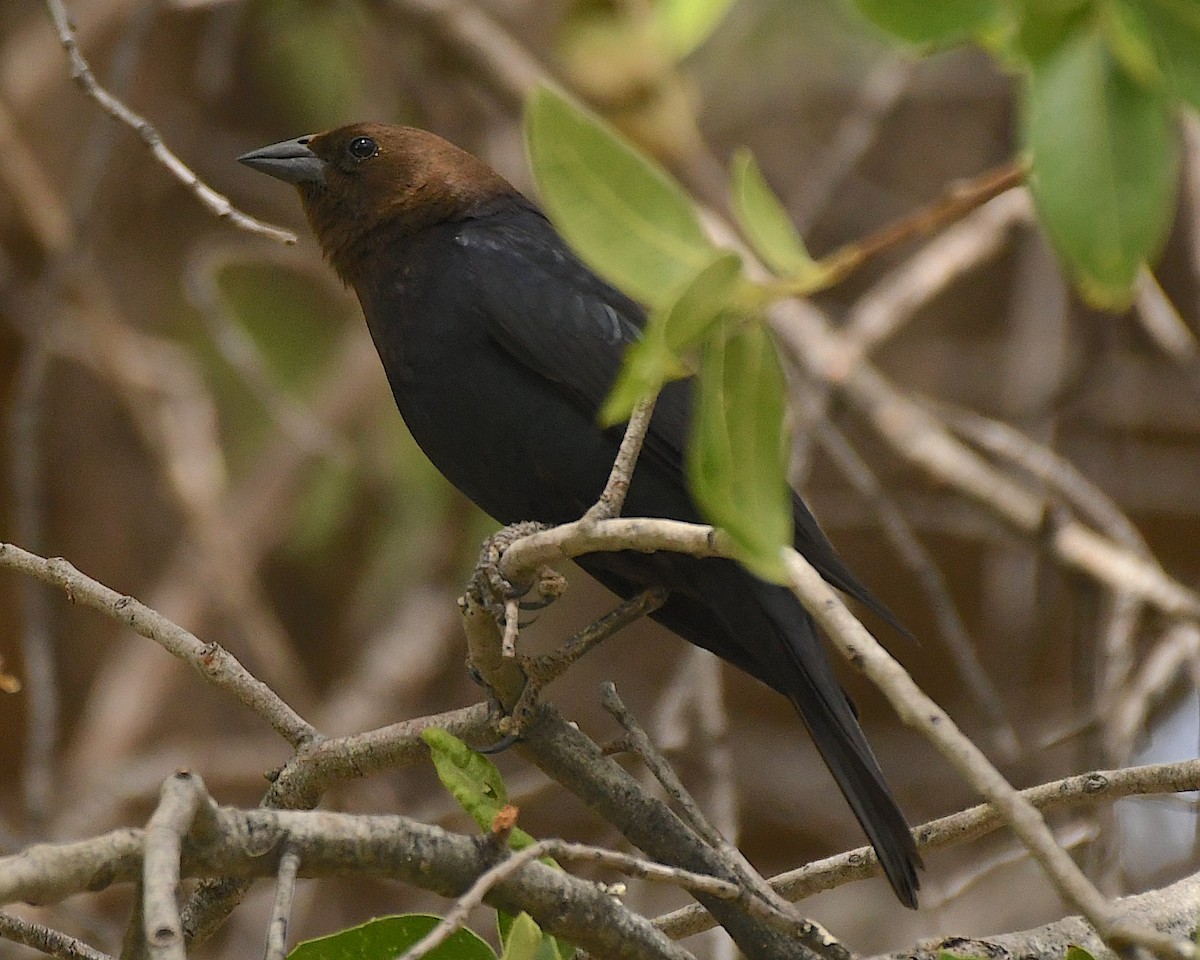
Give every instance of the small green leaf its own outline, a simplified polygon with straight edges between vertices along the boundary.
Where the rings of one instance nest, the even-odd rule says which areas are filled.
[[[443,785],[483,831],[490,831],[496,814],[508,803],[506,787],[499,771],[489,759],[468,747],[465,743],[447,731],[437,728],[428,728],[421,735],[430,748],[436,772]],[[533,843],[534,838],[519,828],[514,828],[510,836],[510,849],[519,850]]]
[[[741,276],[741,258],[730,252],[717,252],[707,264],[685,283],[674,299],[651,311],[642,338],[629,348],[616,383],[601,410],[599,419],[602,425],[610,426],[627,420],[638,401],[657,392],[666,381],[686,376],[689,372],[680,359],[681,353],[705,337],[712,324],[733,305]]]
[[[1138,9],[1148,26],[1159,60],[1176,94],[1188,102],[1193,108],[1200,109],[1200,5],[1193,0],[1143,0],[1138,5]]]
[[[714,332],[703,354],[691,440],[688,450],[688,474],[694,494],[709,521],[727,531],[737,546],[741,560],[755,575],[781,583],[787,578],[780,550],[791,542],[793,528],[791,492],[786,479],[786,444],[783,431],[784,381],[772,340],[760,322],[735,331],[721,330]]]
[[[298,944],[289,954],[289,960],[393,960],[431,932],[442,919],[436,916],[420,914],[405,914],[374,919],[358,926]],[[496,954],[487,943],[471,931],[464,928],[456,931],[443,943],[424,955],[429,960],[496,960]]]
[[[885,30],[912,43],[945,45],[965,38],[989,25],[999,15],[997,0],[855,0],[856,5],[866,17]]]
[[[1025,130],[1033,158],[1031,184],[1041,219],[1056,249],[1070,267],[1081,293],[1093,304],[1107,309],[1127,306],[1140,266],[1161,249],[1174,213],[1179,163],[1179,144],[1165,91],[1148,89],[1132,81],[1110,52],[1101,34],[1094,30],[1077,32],[1033,65],[1026,91]]]
[[[675,59],[681,59],[704,42],[717,27],[732,5],[732,0],[657,0],[654,6],[654,13],[660,24],[661,33],[668,49]]]
[[[809,254],[801,237],[786,209],[767,183],[751,152],[744,147],[735,154],[733,163],[732,204],[735,216],[743,232],[755,251],[772,270],[779,274],[802,281],[812,279],[821,271]]]
[[[1076,945],[1069,945],[1066,950],[1064,960],[1094,960],[1093,955],[1085,949]]]
[[[535,960],[573,960],[576,952],[574,947],[547,934],[539,929],[541,940],[535,954]],[[504,956],[508,956],[508,946],[514,925],[519,918],[529,916],[523,913],[516,918],[506,912],[497,910],[497,925]]]
[[[710,261],[714,247],[704,233],[690,201],[680,186],[659,167],[632,148],[598,117],[545,85],[533,91],[526,107],[526,136],[532,168],[546,211],[570,244],[594,269],[638,300],[653,308]]]
[[[545,939],[539,926],[527,913],[522,912],[514,919],[505,942],[501,960],[542,960],[542,949],[545,943]]]

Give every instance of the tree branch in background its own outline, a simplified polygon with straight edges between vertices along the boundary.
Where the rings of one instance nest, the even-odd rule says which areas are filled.
[[[62,0],[45,0],[59,39],[69,61],[72,78],[109,116],[133,130],[160,163],[202,204],[220,219],[227,220],[240,229],[263,235],[283,243],[296,243],[294,233],[258,220],[234,207],[228,199],[208,186],[164,144],[156,128],[147,120],[134,112],[99,83],[79,50],[70,16]]]
[[[192,634],[131,597],[120,594],[81,573],[65,560],[41,558],[12,544],[0,543],[0,565],[28,575],[65,591],[69,600],[99,611],[157,643],[169,652],[188,663],[208,682],[226,691],[261,717],[294,748],[300,748],[318,738],[319,734],[266,685],[252,676],[232,655],[217,644],[205,644]]]

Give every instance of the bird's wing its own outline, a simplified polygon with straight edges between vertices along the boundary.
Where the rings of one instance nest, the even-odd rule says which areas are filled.
[[[550,382],[594,420],[619,371],[625,349],[639,338],[646,314],[640,306],[582,264],[541,214],[531,206],[522,208],[519,215],[483,219],[460,231],[460,242],[471,248],[472,284],[494,339],[512,356]],[[892,613],[855,576],[834,549],[801,498],[793,492],[794,546],[831,584],[863,603],[904,634],[909,634]],[[691,409],[691,381],[670,383],[660,396],[642,454],[675,477],[685,490],[684,455]]]
[[[646,317],[641,307],[595,274],[579,260],[539,212],[528,206],[511,213],[470,221],[459,230],[459,242],[469,249],[467,260],[472,290],[483,310],[492,338],[516,359],[552,383],[590,415],[598,409],[616,377],[626,347],[639,338]]]

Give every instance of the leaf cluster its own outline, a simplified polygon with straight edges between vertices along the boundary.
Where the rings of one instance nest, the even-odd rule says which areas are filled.
[[[1171,227],[1179,181],[1180,141],[1173,114],[1179,107],[1200,107],[1200,5],[1187,0],[855,0],[862,14],[899,39],[937,49],[968,42],[979,43],[1021,78],[1021,140],[1032,159],[1031,184],[1041,222],[1083,296],[1096,306],[1118,310],[1128,305],[1139,270],[1159,252]]]

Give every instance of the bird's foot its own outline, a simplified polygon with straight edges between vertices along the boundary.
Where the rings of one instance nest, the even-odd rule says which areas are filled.
[[[533,522],[523,522],[505,527],[484,542],[473,579],[476,594],[503,628],[503,652],[506,657],[515,657],[515,646],[518,630],[532,621],[521,622],[520,611],[537,611],[546,607],[565,592],[567,581],[561,574],[546,566],[541,567],[530,583],[513,584],[500,573],[500,561],[505,550],[516,541],[546,528],[544,524]],[[531,593],[534,598],[525,600]]]
[[[565,580],[558,574],[548,568],[542,568],[532,582],[519,584],[510,583],[500,572],[500,561],[506,549],[514,543],[527,536],[548,529],[547,525],[532,521],[526,521],[507,526],[485,540],[476,566],[474,579],[480,587],[480,596],[487,601],[499,618],[506,603],[523,598],[532,591],[536,591],[537,598],[522,605],[523,609],[538,610],[554,601],[565,589]]]

